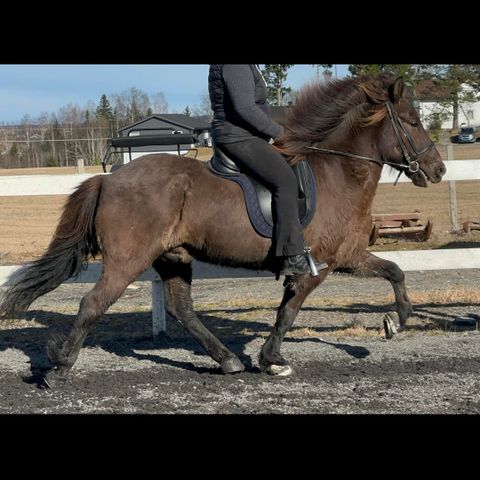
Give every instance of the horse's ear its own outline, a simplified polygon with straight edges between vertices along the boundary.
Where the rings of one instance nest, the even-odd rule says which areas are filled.
[[[402,77],[398,77],[395,81],[389,88],[389,94],[390,100],[392,103],[396,103],[402,98],[404,91],[405,85],[404,81]]]

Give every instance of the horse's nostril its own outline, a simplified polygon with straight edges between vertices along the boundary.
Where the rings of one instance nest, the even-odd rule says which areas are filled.
[[[437,170],[438,177],[439,176],[444,176],[446,172],[446,167],[445,165],[441,165]]]

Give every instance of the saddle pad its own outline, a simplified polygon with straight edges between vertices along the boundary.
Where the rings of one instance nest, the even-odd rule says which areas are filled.
[[[273,232],[273,224],[271,206],[271,192],[253,179],[244,174],[232,175],[225,176],[213,169],[209,161],[208,165],[210,170],[216,175],[236,183],[242,188],[249,218],[253,227],[258,234],[267,238],[272,238]],[[299,203],[300,221],[303,228],[307,227],[312,219],[315,212],[316,198],[316,186],[314,176],[310,166],[307,162],[301,162],[293,167],[298,181],[303,185],[299,190]]]

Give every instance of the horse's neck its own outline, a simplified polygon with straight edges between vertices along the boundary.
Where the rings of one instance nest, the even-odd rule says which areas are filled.
[[[361,129],[360,132],[351,131],[343,134],[339,137],[334,134],[321,146],[323,148],[345,152],[374,159],[380,162],[381,156],[379,149],[378,133],[373,129]]]
[[[361,199],[362,203],[372,203],[380,178],[382,170],[381,166],[376,161],[381,163],[381,155],[378,148],[378,141],[371,132],[371,134],[353,135],[351,137],[326,143],[322,148],[363,156],[372,159],[372,161],[357,158],[345,157],[326,158],[328,154],[322,156],[324,162],[326,161],[327,168],[340,169],[344,171],[344,175],[339,176],[338,181],[344,185],[338,184],[337,189],[343,187],[353,194],[355,192],[357,201]],[[329,167],[332,161],[338,163],[332,167]]]

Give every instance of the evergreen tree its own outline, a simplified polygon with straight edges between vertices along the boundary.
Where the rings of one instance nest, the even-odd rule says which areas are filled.
[[[9,154],[12,158],[17,158],[18,156],[18,148],[16,144],[14,143],[13,143],[10,149]]]
[[[114,117],[111,105],[106,95],[102,94],[99,104],[96,110],[96,115],[97,119],[113,120]]]
[[[19,151],[17,146],[14,142],[9,150],[8,154],[10,162],[9,166],[18,167],[20,166],[19,157]]]
[[[265,64],[262,73],[267,84],[268,99],[271,104],[280,106],[283,105],[283,99],[286,94],[291,92],[291,88],[284,86],[287,78],[287,72],[294,64]]]
[[[392,73],[397,76],[401,76],[415,88],[420,80],[432,80],[432,97],[441,92],[443,97],[437,101],[440,110],[432,113],[432,122],[438,123],[446,117],[452,118],[452,129],[456,130],[459,126],[459,112],[467,105],[480,100],[480,64],[448,64],[444,65],[432,64],[353,64],[348,67],[353,76],[368,75],[374,75],[384,72]]]
[[[183,114],[189,117],[191,116],[191,112],[188,105],[187,105],[184,111],[183,110]]]
[[[351,64],[349,67],[349,72],[356,77],[366,75],[371,76],[375,76],[382,73],[390,73],[398,77],[401,77],[414,88],[416,84],[422,77],[421,72],[422,68],[421,65],[407,64]]]

